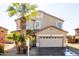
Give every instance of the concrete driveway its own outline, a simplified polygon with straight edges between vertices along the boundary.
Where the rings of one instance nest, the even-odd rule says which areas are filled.
[[[29,52],[30,56],[64,56],[65,55],[64,52],[65,48],[59,48],[55,47],[57,48],[53,47],[48,48],[50,47],[42,47],[40,48],[34,47],[30,50],[30,54]]]

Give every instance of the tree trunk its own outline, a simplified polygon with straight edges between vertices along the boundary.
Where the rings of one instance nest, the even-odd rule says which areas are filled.
[[[17,41],[15,41],[16,49],[18,54],[20,54],[20,47]]]

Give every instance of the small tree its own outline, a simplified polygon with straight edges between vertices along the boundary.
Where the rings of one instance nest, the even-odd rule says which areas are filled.
[[[18,35],[18,32],[13,32],[7,35],[7,39],[13,41],[15,44],[16,45],[17,53],[20,53],[21,48],[25,47],[23,46],[23,43],[25,42],[25,39],[23,35],[19,33]],[[20,44],[17,43],[20,43]],[[20,45],[21,44],[21,45]]]
[[[21,21],[24,23],[21,23],[21,31],[23,32],[21,32],[24,36],[28,35],[26,33],[26,26],[25,26],[27,21],[31,19],[31,17],[33,17],[37,15],[36,8],[38,7],[34,4],[26,3],[12,3],[7,10],[8,13],[10,17],[16,15],[24,20],[25,21]],[[21,42],[22,44],[25,40]],[[25,33],[25,34],[24,35],[24,33]]]
[[[18,32],[14,32],[10,33],[6,36],[8,40],[13,41],[14,41],[17,46],[17,42],[19,42],[19,36],[21,35],[16,33]]]
[[[12,17],[12,16],[16,15],[24,20],[25,19],[26,21],[22,21],[22,22],[25,22],[20,25],[22,26],[21,29],[23,34],[25,32],[26,33],[26,26],[24,26],[23,24],[25,24],[26,25],[26,23],[28,20],[32,20],[30,18],[33,17],[37,15],[36,8],[38,7],[35,4],[30,4],[30,3],[13,3],[8,7],[7,11],[10,17]],[[23,26],[22,25],[23,25]]]
[[[0,43],[0,54],[4,53],[4,48],[3,44]]]

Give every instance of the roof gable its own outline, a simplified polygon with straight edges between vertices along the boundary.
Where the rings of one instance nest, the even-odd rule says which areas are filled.
[[[48,26],[42,29],[41,29],[35,33],[37,33],[40,32],[51,27],[61,31],[67,33],[69,33],[67,31],[63,30],[51,25],[52,26]]]
[[[47,15],[55,18],[63,22],[65,21],[55,16],[49,14],[43,11],[39,10],[37,11],[40,12],[41,12]]]

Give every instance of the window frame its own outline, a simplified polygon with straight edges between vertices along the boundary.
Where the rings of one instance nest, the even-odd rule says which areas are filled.
[[[62,29],[63,22],[61,21],[57,21],[56,23],[56,27],[61,29]],[[58,27],[58,23],[61,23],[61,25],[59,26]],[[61,28],[59,27],[61,26]]]
[[[41,29],[41,20],[39,20],[38,17],[36,21],[35,19],[34,29]],[[36,24],[39,23],[39,25]],[[36,26],[37,26],[37,27],[36,28]]]

